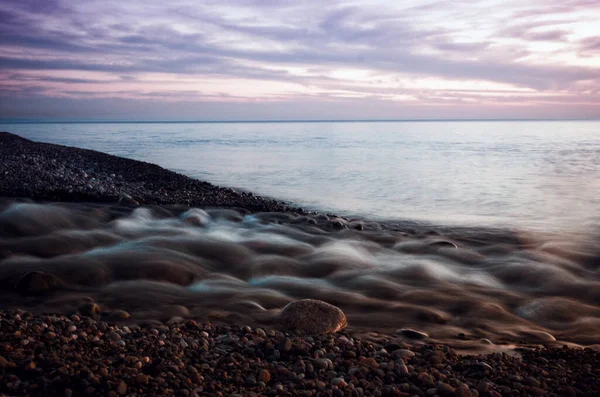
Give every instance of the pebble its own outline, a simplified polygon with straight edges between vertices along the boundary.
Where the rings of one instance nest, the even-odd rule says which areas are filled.
[[[540,382],[535,378],[531,376],[530,376],[523,378],[523,383],[526,385],[533,387],[538,387],[540,386]]]
[[[257,328],[255,331],[258,337],[262,338],[266,338],[267,335],[266,335],[265,331],[261,328]]]
[[[127,392],[127,385],[125,382],[121,381],[118,385],[116,389],[117,393],[121,395],[125,395]]]
[[[131,314],[124,310],[119,309],[115,310],[110,313],[110,317],[115,319],[122,320],[129,319],[131,316]]]
[[[135,378],[138,383],[144,385],[148,384],[149,380],[149,376],[144,374],[137,374]]]
[[[329,368],[329,364],[330,360],[325,359],[321,358],[316,358],[318,359],[313,360],[313,364],[316,369],[325,369]]]
[[[398,374],[405,376],[409,374],[409,371],[407,366],[403,363],[401,363],[396,367],[397,369]]]
[[[88,317],[97,318],[100,314],[102,310],[100,306],[98,304],[91,302],[85,302],[78,307],[77,311],[81,314]]]
[[[429,335],[423,332],[412,329],[402,329],[398,331],[398,332],[404,336],[413,339],[424,339],[429,337]]]
[[[293,344],[290,338],[284,338],[278,345],[278,350],[282,352],[288,352],[292,350]]]
[[[379,368],[379,364],[378,363],[374,358],[365,358],[359,361],[361,365],[371,369],[375,369]]]
[[[339,331],[345,327],[347,323],[346,317],[342,311],[337,307],[323,301],[310,299],[304,299],[292,302],[285,306],[280,314],[280,321],[283,326],[291,330],[309,334],[321,334],[334,333]]]
[[[463,384],[463,385],[458,386],[455,391],[455,396],[458,397],[471,397],[473,396],[468,386]]]
[[[337,388],[342,388],[347,386],[347,384],[344,379],[340,377],[335,377],[337,378],[332,378],[330,382],[333,385],[339,387]]]
[[[271,375],[269,371],[267,370],[261,370],[257,378],[258,381],[263,382],[266,384],[271,380]]]
[[[455,395],[455,388],[450,385],[445,383],[441,383],[437,388],[437,390],[436,390],[440,395],[445,396],[451,396]]]

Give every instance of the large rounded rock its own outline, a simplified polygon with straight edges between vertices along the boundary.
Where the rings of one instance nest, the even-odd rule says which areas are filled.
[[[19,280],[15,286],[15,290],[24,295],[44,295],[65,287],[65,283],[58,277],[52,274],[37,271],[33,271],[26,274]]]
[[[320,300],[306,299],[292,302],[285,306],[280,315],[280,321],[283,326],[291,330],[309,334],[319,334],[334,333],[344,328],[347,324],[347,320],[345,315],[342,310],[335,306]]]

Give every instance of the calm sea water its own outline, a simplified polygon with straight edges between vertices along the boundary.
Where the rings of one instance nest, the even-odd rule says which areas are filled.
[[[34,140],[82,147],[158,164],[169,169],[220,185],[249,190],[259,194],[290,201],[302,207],[373,218],[404,219],[462,225],[503,226],[557,231],[594,227],[600,225],[600,121],[437,121],[433,122],[367,122],[205,123],[106,123],[0,124],[0,130],[12,132]]]

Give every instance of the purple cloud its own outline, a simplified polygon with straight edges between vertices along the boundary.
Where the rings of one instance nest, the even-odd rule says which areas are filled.
[[[490,11],[485,4],[462,2],[460,7],[450,7],[444,2],[405,4],[400,9],[395,1],[372,8],[367,2],[350,7],[341,3],[258,1],[208,2],[174,1],[171,5],[156,1],[120,3],[115,0],[82,2],[53,0],[44,2],[11,0],[0,3],[0,71],[6,78],[0,85],[0,93],[15,97],[35,96],[91,98],[125,97],[131,100],[163,97],[168,100],[195,98],[203,101],[229,98],[273,101],[333,100],[344,95],[355,95],[366,100],[387,100],[395,94],[385,85],[397,80],[408,84],[415,79],[429,79],[431,86],[408,90],[403,94],[425,107],[436,103],[441,88],[455,81],[480,82],[489,95],[472,95],[466,91],[441,89],[456,102],[499,103],[509,101],[536,101],[526,96],[507,96],[499,99],[495,87],[500,84],[506,92],[526,90],[566,99],[565,92],[597,105],[595,99],[581,94],[600,82],[600,63],[593,63],[600,47],[597,36],[578,40],[582,18],[577,12],[587,11],[590,20],[600,16],[600,7],[593,1],[578,0],[548,5],[498,7]],[[4,104],[0,104],[0,117],[11,116]],[[559,46],[550,53],[542,45]],[[198,89],[186,89],[185,85],[196,84]]]

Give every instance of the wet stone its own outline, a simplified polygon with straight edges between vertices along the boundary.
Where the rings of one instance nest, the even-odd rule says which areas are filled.
[[[344,328],[347,323],[346,317],[342,311],[335,306],[319,300],[307,299],[296,301],[290,303],[284,307],[280,315],[280,321],[282,325],[291,330],[311,334],[321,334],[334,333]]]

